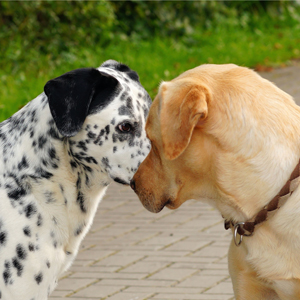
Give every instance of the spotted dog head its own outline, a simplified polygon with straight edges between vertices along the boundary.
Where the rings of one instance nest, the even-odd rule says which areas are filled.
[[[109,59],[101,65],[98,69],[88,68],[74,70],[50,81],[46,84],[44,90],[47,96],[51,113],[60,134],[68,140],[71,154],[74,159],[70,164],[83,164],[87,167],[102,173],[106,173],[108,177],[119,183],[128,184],[139,165],[148,153],[150,146],[144,130],[145,122],[151,102],[150,97],[140,83],[138,74],[125,65]]]

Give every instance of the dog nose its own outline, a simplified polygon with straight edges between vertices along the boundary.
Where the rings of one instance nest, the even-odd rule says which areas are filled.
[[[135,186],[135,181],[132,179],[130,182],[130,186],[135,192],[136,184]]]

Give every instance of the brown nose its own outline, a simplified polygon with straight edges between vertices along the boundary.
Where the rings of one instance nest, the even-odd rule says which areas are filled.
[[[134,180],[132,179],[130,182],[130,186],[135,192],[136,185]]]

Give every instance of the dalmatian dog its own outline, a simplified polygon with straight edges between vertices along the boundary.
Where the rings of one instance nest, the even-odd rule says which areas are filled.
[[[138,75],[127,66],[109,59],[98,68],[87,68],[74,70],[47,82],[42,93],[10,118],[0,124],[0,299],[11,300],[45,300],[55,287],[58,278],[72,263],[78,251],[79,245],[91,226],[97,207],[109,184],[113,181],[128,185],[139,165],[151,149],[144,130],[145,121],[151,102],[150,97],[140,83]]]

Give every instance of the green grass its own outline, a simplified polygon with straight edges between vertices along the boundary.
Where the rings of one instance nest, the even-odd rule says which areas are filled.
[[[70,70],[82,67],[97,67],[104,61],[108,59],[114,59],[127,64],[139,73],[141,82],[148,91],[153,99],[162,80],[170,80],[186,70],[204,63],[235,63],[243,66],[254,67],[259,64],[270,66],[279,66],[286,63],[290,60],[300,57],[300,27],[286,26],[282,28],[258,29],[251,31],[233,27],[222,27],[209,31],[196,31],[193,36],[176,40],[172,39],[161,39],[157,37],[152,40],[117,40],[104,48],[95,46],[83,45],[67,53],[63,53],[54,60],[50,55],[41,54],[34,51],[26,56],[26,61],[20,62],[10,57],[5,57],[0,60],[1,67],[0,72],[0,122],[7,118],[29,101],[41,93],[46,82],[50,79],[58,76]],[[22,51],[21,48],[15,51]]]

